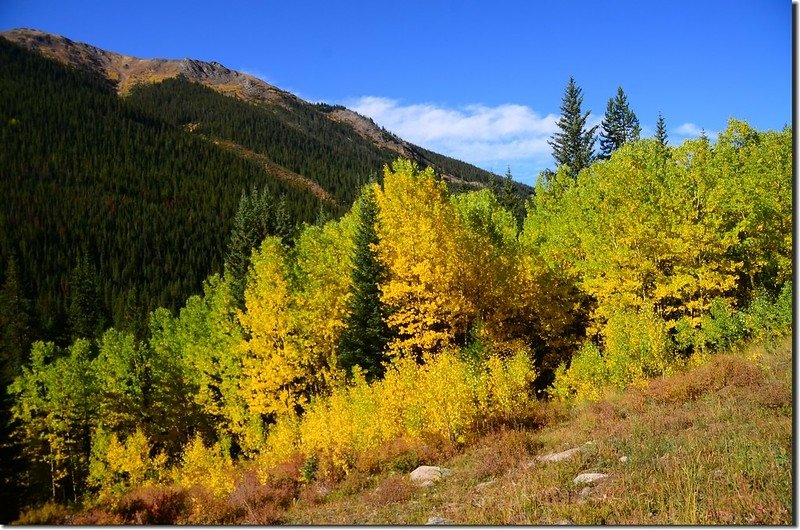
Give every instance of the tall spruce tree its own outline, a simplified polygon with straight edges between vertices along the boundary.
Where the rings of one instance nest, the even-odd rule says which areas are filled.
[[[591,111],[582,112],[581,107],[583,99],[582,91],[576,84],[573,77],[570,78],[562,100],[561,111],[561,116],[558,122],[560,132],[556,132],[548,142],[553,148],[553,156],[558,166],[568,165],[570,174],[574,179],[580,171],[591,163],[594,157],[594,149],[596,126],[586,130],[586,121]]]
[[[664,118],[660,111],[659,113],[658,120],[657,120],[655,137],[659,143],[663,147],[667,147],[668,140],[667,139],[667,133]]]
[[[243,308],[245,284],[252,251],[266,237],[275,233],[276,227],[276,208],[266,188],[259,190],[254,186],[250,193],[243,192],[233,221],[224,263],[225,274],[230,280],[231,297],[236,307]],[[281,209],[281,223],[285,222],[282,217],[286,209]]]
[[[5,273],[5,279],[0,294],[0,386],[0,393],[5,393],[5,388],[19,373],[21,366],[26,363],[34,333],[32,322],[32,314],[31,303],[27,296],[18,270],[16,257],[12,255],[8,260]]]
[[[386,270],[377,259],[374,247],[379,242],[375,227],[378,211],[372,185],[366,185],[360,198],[358,225],[354,239],[354,245],[350,310],[346,328],[341,337],[339,359],[340,364],[349,374],[356,365],[362,368],[368,381],[383,377],[385,368],[382,363],[387,360],[385,349],[392,336],[386,321],[386,306],[381,302],[379,286],[385,279]]]
[[[617,95],[613,98],[609,99],[605,115],[601,125],[600,140],[601,151],[599,158],[608,159],[614,151],[627,142],[638,140],[641,130],[638,119],[628,105],[627,97],[622,87],[618,87]]]
[[[69,299],[68,318],[71,337],[74,340],[82,338],[93,339],[100,336],[105,328],[107,320],[101,291],[99,275],[90,262],[88,251],[84,251],[78,259],[76,264],[71,273],[69,284]]]

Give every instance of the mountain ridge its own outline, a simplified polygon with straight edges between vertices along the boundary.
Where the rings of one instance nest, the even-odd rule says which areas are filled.
[[[492,178],[499,178],[491,172],[475,167],[480,175],[478,180],[470,179],[448,170],[427,156],[424,149],[402,139],[380,127],[371,119],[341,105],[313,104],[249,74],[228,68],[219,62],[187,58],[181,59],[168,59],[160,58],[146,59],[107,50],[63,36],[31,28],[18,28],[0,32],[0,36],[14,43],[71,66],[89,70],[104,77],[122,97],[127,96],[136,85],[156,83],[183,75],[188,80],[208,87],[222,94],[254,104],[277,105],[288,110],[298,106],[316,106],[329,120],[347,125],[356,134],[380,149],[386,149],[421,164],[435,167],[445,181],[456,186],[477,189],[486,186]],[[533,188],[518,182],[513,182],[520,194],[529,194]]]

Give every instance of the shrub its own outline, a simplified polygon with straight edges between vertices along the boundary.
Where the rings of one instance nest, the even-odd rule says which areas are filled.
[[[240,477],[229,497],[229,503],[235,514],[237,524],[250,524],[267,525],[281,522],[283,513],[298,495],[299,486],[296,480],[270,480],[266,484],[261,482],[257,473],[249,470]]]
[[[763,290],[758,291],[756,295],[745,312],[744,321],[746,328],[753,338],[771,341],[791,331],[792,323],[792,311],[793,289],[792,282],[788,281],[784,285],[777,298],[773,299]]]
[[[358,370],[354,370],[353,382],[334,390],[330,396],[317,398],[310,405],[302,418],[283,416],[267,435],[267,446],[286,454],[293,448],[306,457],[314,455],[318,464],[316,476],[329,478],[341,472],[347,473],[358,466],[374,467],[378,463],[362,455],[380,452],[382,447],[400,438],[413,445],[436,439],[444,440],[446,444],[460,444],[489,420],[497,418],[507,420],[522,412],[529,402],[528,389],[535,376],[529,356],[524,350],[506,359],[491,355],[485,363],[463,358],[454,351],[444,351],[435,356],[425,355],[421,365],[409,357],[400,357],[389,367],[383,380],[369,384]],[[263,466],[274,457],[265,455],[260,459]]]
[[[70,511],[66,506],[52,502],[47,502],[41,506],[23,511],[20,516],[13,524],[18,525],[57,525],[64,524],[69,516]]]
[[[725,351],[742,340],[745,336],[747,331],[743,317],[740,313],[732,309],[726,299],[718,298],[712,302],[709,313],[703,316],[701,322],[700,340],[698,342],[698,346],[701,351],[716,352]]]
[[[216,443],[207,447],[204,443],[201,435],[197,434],[185,447],[182,459],[182,464],[174,470],[174,479],[176,483],[187,488],[194,486],[201,486],[209,490],[214,495],[219,497],[229,494],[234,486],[233,471],[233,463],[229,455],[223,448],[222,444]]]
[[[165,470],[167,456],[161,451],[152,456],[153,450],[149,441],[139,427],[134,433],[121,442],[115,433],[110,434],[101,429],[97,430],[92,438],[89,484],[99,490],[100,498],[119,493],[150,483],[159,483]]]
[[[674,360],[667,334],[666,322],[647,309],[638,311],[624,310],[612,313],[602,331],[604,346],[602,351],[595,345],[589,342],[585,343],[572,359],[568,369],[564,364],[558,368],[551,395],[561,400],[573,397],[582,400],[598,401],[605,388],[623,389],[628,386],[642,386],[650,377],[669,374],[673,370]]]

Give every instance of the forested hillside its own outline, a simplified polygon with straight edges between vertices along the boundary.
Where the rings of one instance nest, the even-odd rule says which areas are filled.
[[[281,203],[290,226],[343,214],[361,185],[372,178],[380,180],[383,165],[396,155],[363,140],[348,126],[326,118],[322,109],[288,97],[283,104],[253,104],[230,97],[181,77],[134,87],[126,98],[118,98],[110,81],[90,72],[65,66],[0,39],[4,75],[0,79],[3,91],[0,166],[4,198],[0,236],[0,262],[4,271],[13,255],[26,296],[32,300],[31,327],[34,336],[63,342],[75,333],[69,329],[69,308],[79,295],[69,278],[82,267],[97,303],[91,318],[121,327],[142,329],[147,312],[160,306],[176,309],[180,301],[199,291],[201,280],[213,271],[220,272],[233,218],[243,192],[264,188],[274,204]],[[465,179],[489,175],[465,164],[457,170],[473,170]],[[437,161],[446,165],[450,159],[441,156]]]
[[[230,153],[161,120],[147,109],[122,101],[101,78],[49,61],[0,39],[3,93],[0,162],[3,224],[0,233],[0,248],[4,267],[14,255],[28,297],[32,297],[42,336],[62,342],[70,332],[64,324],[69,303],[81,294],[70,288],[69,275],[85,254],[100,306],[92,308],[107,324],[126,325],[126,319],[140,319],[157,306],[173,307],[199,288],[202,280],[212,271],[220,271],[230,228],[241,194],[254,186],[267,188],[274,197],[284,196],[292,222],[313,222],[319,208],[319,200],[307,191],[271,178],[255,163]]]
[[[717,353],[751,340],[773,341],[791,331],[791,142],[791,130],[761,132],[733,119],[714,145],[704,137],[672,148],[656,140],[631,140],[575,174],[564,166],[540,182],[521,225],[490,189],[454,195],[434,171],[400,159],[384,170],[383,179],[363,186],[351,209],[340,218],[300,228],[290,245],[285,237],[242,231],[244,264],[207,277],[202,295],[191,295],[177,314],[163,308],[150,313],[147,339],[139,340],[125,330],[109,329],[95,340],[79,339],[65,347],[49,342],[35,342],[27,365],[9,388],[15,439],[24,456],[25,470],[17,478],[29,488],[28,498],[77,503],[118,514],[99,521],[128,522],[115,506],[126,494],[187,499],[179,520],[204,524],[247,520],[250,501],[263,508],[288,502],[316,483],[336,483],[345,477],[427,454],[431,447],[461,447],[498,425],[526,425],[538,399],[594,401],[616,390],[644,387],[648,380],[706,364]],[[291,482],[288,500],[275,492]],[[258,198],[250,198],[246,210],[258,211]]]

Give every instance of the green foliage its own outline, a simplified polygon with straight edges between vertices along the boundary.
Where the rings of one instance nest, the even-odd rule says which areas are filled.
[[[757,339],[772,341],[791,331],[793,320],[793,283],[789,280],[783,287],[779,295],[774,298],[763,290],[758,291],[750,304],[744,312],[743,320],[751,336]]]
[[[557,371],[552,396],[562,399],[573,397],[580,400],[598,400],[605,388],[623,389],[630,385],[643,385],[649,378],[669,374],[673,368],[674,359],[667,333],[666,323],[652,312],[647,310],[633,311],[626,310],[613,313],[602,332],[602,350],[590,342],[585,343],[572,360],[568,368],[562,364]]]
[[[34,466],[42,466],[48,470],[51,500],[64,500],[69,496],[76,498],[83,485],[87,473],[90,448],[90,434],[97,422],[96,401],[96,390],[89,341],[79,339],[65,353],[51,343],[35,342],[31,352],[31,362],[14,381],[8,390],[15,400],[10,412],[14,423],[14,436],[22,445],[24,454]]]
[[[78,260],[70,275],[69,284],[69,300],[68,319],[72,340],[81,338],[92,339],[99,336],[105,327],[106,322],[101,299],[100,282],[97,272],[89,262],[89,255],[85,252]]]
[[[582,90],[576,85],[574,78],[570,77],[561,103],[561,116],[558,122],[560,132],[556,132],[548,142],[553,148],[553,156],[558,166],[567,166],[570,176],[574,179],[579,172],[594,160],[594,147],[596,126],[586,130],[586,121],[591,111],[582,112],[581,107],[583,99]]]
[[[260,439],[259,433],[253,434],[254,422],[247,410],[239,388],[242,371],[242,355],[239,348],[242,338],[242,331],[236,319],[228,281],[213,275],[204,283],[204,296],[195,295],[189,298],[177,317],[172,317],[166,310],[160,309],[151,315],[151,338],[149,342],[153,357],[162,360],[163,365],[172,368],[174,375],[169,387],[174,389],[173,397],[181,399],[176,405],[175,399],[170,400],[180,416],[176,417],[175,436],[181,445],[187,440],[188,432],[195,429],[213,440],[229,435],[243,450],[252,449],[253,437]]]
[[[729,302],[723,299],[716,299],[712,303],[707,314],[702,317],[700,328],[701,343],[695,346],[698,351],[709,350],[715,352],[727,351],[745,337],[747,331],[741,313],[736,311],[731,307]]]
[[[260,191],[254,187],[249,194],[242,194],[237,211],[234,217],[225,258],[225,274],[230,283],[231,295],[236,308],[243,308],[245,283],[251,255],[253,249],[257,248],[265,237],[272,235],[279,235],[287,244],[292,234],[288,223],[285,204],[285,198],[281,198],[279,202],[275,202],[266,188]]]
[[[351,295],[345,329],[342,334],[339,351],[339,365],[350,373],[354,366],[359,366],[363,371],[368,381],[382,377],[385,369],[384,364],[389,358],[384,354],[392,335],[386,323],[387,309],[381,300],[379,286],[386,281],[387,272],[384,266],[377,260],[376,251],[379,241],[375,228],[378,213],[372,186],[365,186],[358,204],[358,224],[356,228],[352,261]]]
[[[599,158],[608,159],[614,151],[627,142],[638,140],[641,130],[638,119],[628,105],[627,97],[622,88],[618,87],[617,95],[613,98],[609,99],[604,118],[601,124],[600,141],[601,150]]]

